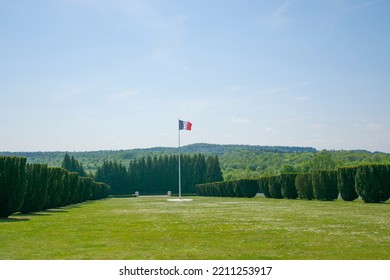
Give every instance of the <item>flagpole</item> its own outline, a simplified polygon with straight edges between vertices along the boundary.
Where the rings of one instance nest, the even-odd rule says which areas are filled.
[[[180,153],[180,126],[179,124],[178,137],[178,151],[179,155],[178,164],[179,170],[178,168],[179,176],[179,199],[181,199],[181,161],[180,156],[181,158]],[[179,122],[180,124],[180,119]]]

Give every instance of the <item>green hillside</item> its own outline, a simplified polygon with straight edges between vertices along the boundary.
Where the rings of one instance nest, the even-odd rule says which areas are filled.
[[[198,153],[218,155],[222,171],[225,179],[256,178],[262,175],[278,174],[281,172],[306,172],[312,170],[316,155],[334,162],[334,167],[358,165],[362,163],[390,163],[390,155],[385,153],[377,152],[373,153],[365,150],[343,151],[319,151],[310,147],[259,146],[243,145],[228,145],[206,144],[201,143],[183,146],[180,152],[189,154]],[[92,151],[88,152],[68,152],[69,156],[74,156],[83,166],[86,172],[96,172],[97,168],[102,166],[103,162],[109,160],[119,162],[127,166],[132,160],[137,159],[151,155],[156,155],[173,154],[177,153],[177,148],[165,147],[154,147],[156,148],[120,150]],[[46,163],[50,166],[60,166],[65,155],[65,151],[57,152],[0,152],[0,155],[10,155],[27,157],[28,163]]]

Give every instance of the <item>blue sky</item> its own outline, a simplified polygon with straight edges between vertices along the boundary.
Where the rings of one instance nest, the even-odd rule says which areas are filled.
[[[193,131],[180,133],[182,144],[201,143],[302,146],[310,146],[319,149],[361,149],[390,152],[390,15],[390,1],[386,0],[239,0],[190,1],[178,0],[21,0],[17,1],[0,1],[0,151],[68,151],[111,150],[163,146],[177,147],[177,118],[193,122]]]

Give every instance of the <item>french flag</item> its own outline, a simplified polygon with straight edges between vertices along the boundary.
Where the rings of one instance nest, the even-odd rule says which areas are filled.
[[[186,130],[191,131],[192,125],[192,123],[188,121],[185,121],[179,120],[179,130]]]

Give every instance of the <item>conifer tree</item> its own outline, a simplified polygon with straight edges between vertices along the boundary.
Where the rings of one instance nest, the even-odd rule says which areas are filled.
[[[27,159],[22,157],[8,157],[0,156],[0,217],[5,218],[18,211],[19,211],[23,204],[25,196],[27,186],[26,181],[26,163]]]

